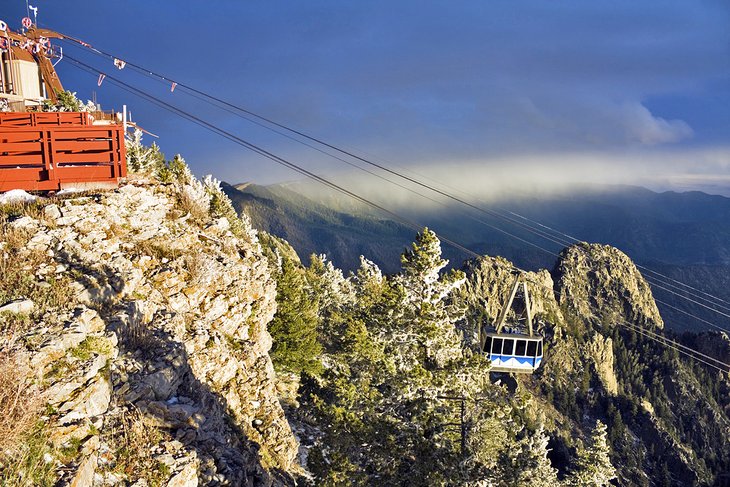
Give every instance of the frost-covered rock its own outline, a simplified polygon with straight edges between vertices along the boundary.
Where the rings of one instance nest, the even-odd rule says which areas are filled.
[[[26,299],[21,300],[15,300],[4,305],[0,306],[0,313],[5,312],[18,314],[23,313],[25,314],[30,313],[35,309],[35,304],[32,300]]]
[[[235,216],[211,215],[207,212],[217,184],[213,180],[201,183],[190,176],[188,183],[163,185],[144,181],[125,183],[116,190],[94,196],[69,197],[43,207],[38,220],[26,215],[10,224],[30,233],[26,250],[52,253],[49,271],[55,279],[68,280],[69,303],[62,308],[51,308],[20,340],[28,350],[28,360],[44,390],[50,413],[45,420],[55,453],[79,443],[78,454],[49,453],[51,462],[64,462],[56,480],[65,485],[131,484],[158,471],[157,465],[165,464],[166,477],[155,478],[160,485],[186,486],[218,484],[239,485],[269,485],[283,482],[296,467],[297,444],[276,396],[274,371],[268,353],[272,342],[266,326],[276,312],[275,285],[253,230]],[[202,200],[201,213],[193,220],[178,205],[186,197]],[[134,458],[121,455],[131,434],[146,449]],[[5,305],[0,311],[34,313],[32,300]],[[232,231],[232,217],[243,231],[238,238]]]
[[[30,194],[23,190],[19,189],[13,189],[0,194],[0,204],[24,203],[36,201],[37,197]]]

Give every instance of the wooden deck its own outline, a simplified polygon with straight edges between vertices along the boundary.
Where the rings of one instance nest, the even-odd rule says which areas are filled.
[[[0,192],[15,189],[49,191],[76,186],[90,187],[95,185],[104,187],[117,186],[120,177],[126,177],[126,157],[123,128],[120,124],[92,125],[87,113],[77,112],[51,112],[47,113],[0,113]]]

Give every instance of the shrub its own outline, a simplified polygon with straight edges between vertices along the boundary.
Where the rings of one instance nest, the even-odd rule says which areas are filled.
[[[85,103],[76,97],[76,92],[71,92],[66,90],[58,92],[57,95],[58,100],[55,104],[49,100],[44,101],[42,109],[47,112],[92,112],[97,111],[97,107],[93,102],[89,100]]]
[[[129,481],[146,480],[146,485],[155,486],[165,485],[165,481],[170,477],[170,468],[153,457],[152,449],[166,439],[160,429],[146,421],[142,414],[135,411],[123,416],[117,428],[105,438],[109,443],[115,455],[115,460],[110,467],[116,473],[125,476]]]
[[[232,233],[236,236],[254,244],[258,243],[257,231],[251,225],[249,217],[244,212],[239,216],[236,212],[230,199],[223,191],[220,186],[220,182],[208,174],[201,182],[210,196],[210,212],[212,216],[217,218],[224,217],[228,220]]]
[[[149,147],[142,145],[142,132],[136,129],[134,133],[125,137],[128,167],[131,172],[156,174],[165,167],[164,155],[156,144]]]
[[[41,404],[40,394],[37,388],[29,383],[27,366],[23,365],[24,354],[18,351],[12,352],[0,352],[0,455],[5,451],[16,452],[19,448],[21,439],[30,431],[37,420]]]

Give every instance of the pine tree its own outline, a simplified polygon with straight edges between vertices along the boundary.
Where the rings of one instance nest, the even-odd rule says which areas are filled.
[[[402,286],[404,293],[402,307],[404,315],[404,326],[395,331],[403,341],[411,341],[413,346],[420,348],[423,366],[439,368],[445,366],[449,361],[459,358],[462,353],[461,339],[457,332],[456,322],[463,318],[465,309],[451,303],[451,293],[462,285],[465,280],[463,273],[456,271],[441,277],[440,272],[449,262],[441,258],[440,241],[435,234],[426,227],[423,232],[417,234],[416,241],[401,255],[402,271],[395,279],[396,284]]]
[[[277,277],[277,311],[269,327],[273,342],[270,354],[275,365],[281,370],[297,373],[304,371],[315,373],[320,370],[320,363],[318,357],[322,350],[317,335],[317,301],[313,299],[308,290],[304,269],[291,259],[284,257],[281,262],[281,267]]]
[[[616,471],[609,458],[610,450],[607,439],[607,427],[599,419],[591,435],[591,441],[587,449],[580,450],[576,466],[574,470],[569,476],[567,480],[568,485],[584,487],[589,486],[599,487],[609,485],[610,480],[616,478]]]
[[[320,377],[305,377],[300,392],[302,407],[317,418],[324,435],[309,465],[318,483],[324,485],[356,467],[358,474],[367,474],[366,485],[451,485],[484,479],[489,470],[479,459],[486,458],[491,462],[505,442],[493,442],[491,437],[508,439],[503,421],[511,412],[496,406],[490,394],[498,394],[490,383],[487,363],[481,355],[473,355],[462,349],[455,323],[464,316],[463,309],[453,304],[451,294],[464,282],[461,273],[441,273],[447,262],[441,258],[440,244],[435,234],[426,228],[402,257],[402,271],[394,277],[385,277],[375,264],[363,258],[356,274],[347,280],[354,294],[354,300],[333,300],[328,307],[337,311],[320,313],[322,330],[328,330],[328,342],[323,359],[326,366]],[[322,259],[313,262],[312,273],[322,276],[329,274]],[[460,409],[462,402],[470,412],[465,422]],[[468,436],[462,450],[462,431]],[[322,289],[334,297],[340,293]],[[349,286],[341,281],[341,289]]]
[[[541,425],[534,433],[528,435],[514,447],[504,451],[501,456],[497,471],[496,479],[500,485],[509,486],[517,486],[528,485],[538,487],[555,487],[560,485],[557,476],[557,470],[553,468],[547,456],[549,451],[547,447],[549,439]]]

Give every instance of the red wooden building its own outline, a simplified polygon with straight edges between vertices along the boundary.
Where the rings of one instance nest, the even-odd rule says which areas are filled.
[[[31,27],[26,33],[20,34],[8,30],[0,30],[0,100],[4,100],[9,111],[0,113],[0,193],[13,189],[52,191],[72,187],[80,188],[117,187],[120,178],[126,177],[126,156],[124,140],[124,125],[113,116],[107,117],[100,113],[74,112],[40,112],[44,98],[56,102],[58,93],[63,89],[50,61],[54,54],[47,39],[56,33]]]

